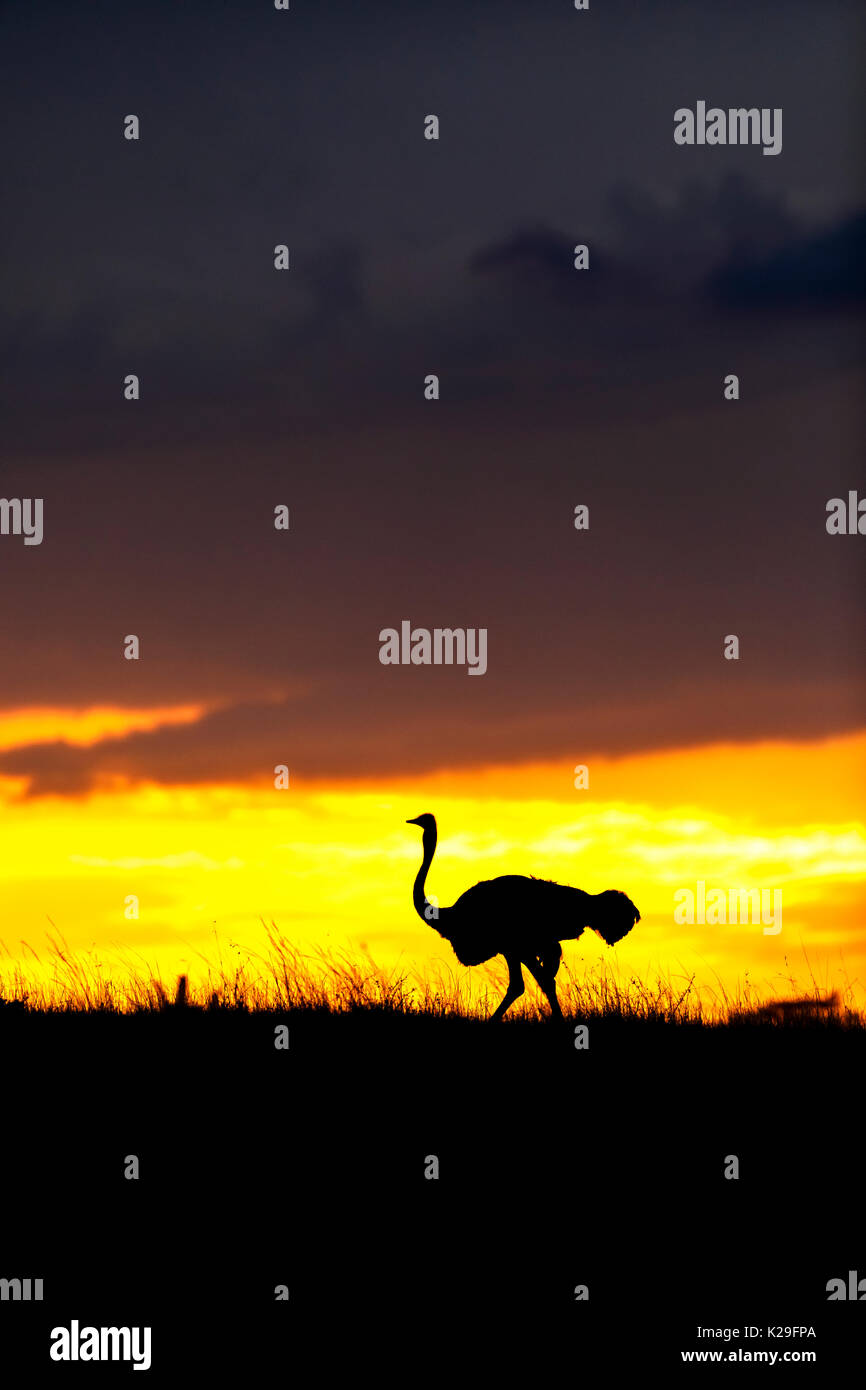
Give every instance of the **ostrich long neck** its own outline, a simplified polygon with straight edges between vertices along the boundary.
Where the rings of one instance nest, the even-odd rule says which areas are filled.
[[[436,927],[435,907],[428,900],[425,893],[425,882],[436,849],[437,837],[435,829],[431,831],[425,830],[422,843],[423,847],[423,860],[415,880],[413,888],[413,904],[418,915],[429,925]]]

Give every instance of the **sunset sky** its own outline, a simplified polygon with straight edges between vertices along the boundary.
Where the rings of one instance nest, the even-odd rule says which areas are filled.
[[[866,487],[863,453],[864,195],[857,90],[863,21],[856,5],[828,0],[816,31],[814,6],[745,4],[569,5],[382,4],[166,6],[6,7],[0,26],[11,75],[0,100],[8,128],[7,179],[27,193],[1,230],[0,406],[5,417],[0,496],[44,498],[43,544],[0,535],[0,819],[0,968],[44,968],[47,938],[195,974],[207,952],[264,949],[262,918],[302,945],[366,946],[376,960],[424,965],[449,956],[411,910],[421,833],[404,820],[433,810],[441,837],[428,888],[445,904],[479,879],[516,871],[630,893],[643,919],[614,954],[627,971],[680,973],[731,989],[747,975],[768,994],[800,985],[866,981],[866,653],[863,618],[866,538],[826,534],[826,501]],[[672,113],[697,101],[784,109],[784,150],[676,147]],[[488,629],[488,671],[380,664],[379,631],[402,622]],[[782,889],[784,930],[674,923],[674,893],[701,880],[709,887]],[[590,961],[614,955],[589,935],[568,954]],[[574,244],[590,245],[591,270],[573,271]],[[140,115],[141,140],[123,140],[123,116]],[[423,140],[426,113],[440,115],[441,140]],[[128,372],[141,376],[141,400],[122,399]],[[682,69],[683,26],[702,30]],[[728,372],[740,375],[740,401],[722,399]],[[441,375],[441,400],[422,398],[429,372]],[[277,243],[291,247],[291,270],[273,269]],[[740,661],[723,660],[723,640],[739,635]],[[276,505],[291,508],[290,530],[273,529]],[[590,506],[590,530],[573,529],[578,503]],[[124,637],[135,633],[141,660],[123,660]],[[275,765],[289,765],[289,790],[273,788]],[[589,789],[572,785],[577,763],[589,766]],[[123,916],[129,894],[141,900],[138,921]]]
[[[504,872],[533,873],[596,891],[623,886],[639,905],[643,920],[615,952],[617,968],[649,980],[670,975],[733,994],[748,981],[765,997],[790,994],[792,978],[808,984],[810,968],[822,988],[852,987],[862,1003],[866,966],[864,935],[866,836],[862,814],[866,733],[823,742],[732,744],[594,760],[590,765],[590,788],[575,791],[571,767],[554,763],[507,766],[370,782],[303,781],[282,792],[263,784],[123,785],[110,782],[80,798],[51,796],[21,801],[9,780],[1,813],[6,854],[0,881],[0,909],[5,970],[19,963],[37,980],[52,974],[51,936],[118,969],[152,966],[169,979],[180,970],[204,980],[208,969],[267,955],[266,922],[308,954],[318,946],[368,950],[378,964],[410,971],[443,968],[462,973],[444,942],[413,916],[410,889],[420,857],[420,834],[403,821],[424,809],[435,809],[442,837],[428,888],[444,905],[477,880]],[[675,892],[695,888],[698,880],[713,888],[782,891],[782,931],[766,935],[759,923],[676,923]],[[566,960],[577,973],[612,956],[592,932],[566,948]],[[139,919],[125,918],[125,902],[132,893],[139,899]]]

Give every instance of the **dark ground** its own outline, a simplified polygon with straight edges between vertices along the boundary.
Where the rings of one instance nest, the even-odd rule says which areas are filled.
[[[275,1016],[186,1010],[147,1015],[32,1015],[0,1009],[4,1101],[2,1277],[43,1277],[43,1303],[0,1303],[5,1368],[17,1357],[33,1371],[43,1348],[45,1382],[128,1379],[131,1366],[56,1365],[47,1358],[51,1327],[71,1322],[153,1326],[153,1382],[173,1385],[237,1365],[251,1385],[364,1376],[389,1384],[450,1375],[517,1378],[522,1367],[578,1378],[598,1359],[615,1378],[619,1368],[666,1376],[681,1369],[679,1351],[722,1347],[817,1351],[817,1365],[780,1369],[820,1378],[851,1372],[862,1352],[866,1303],[827,1302],[827,1279],[866,1269],[862,1191],[862,1082],[866,1033],[822,1025],[707,1028],[609,1020],[590,1024],[590,1049],[575,1050],[571,1028],[375,1015],[289,1017],[290,1050],[273,1048]],[[697,1341],[698,1327],[760,1327],[762,1340]],[[815,1338],[768,1341],[766,1327],[814,1326]],[[140,1158],[140,1180],[122,1176],[127,1154]],[[740,1157],[739,1181],[722,1176],[728,1154]],[[440,1179],[424,1179],[425,1157],[439,1156]],[[289,1286],[289,1302],[273,1301],[279,1282]],[[589,1286],[589,1302],[574,1301],[578,1284]]]

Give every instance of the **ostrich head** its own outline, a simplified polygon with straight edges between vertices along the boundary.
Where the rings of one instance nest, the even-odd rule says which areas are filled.
[[[415,824],[421,826],[424,833],[435,832],[436,828],[436,824],[435,817],[430,813],[424,813],[416,818],[407,820],[406,824]]]
[[[592,915],[589,924],[609,946],[613,946],[626,935],[640,918],[640,913],[633,903],[624,892],[617,890],[607,890],[594,896]]]

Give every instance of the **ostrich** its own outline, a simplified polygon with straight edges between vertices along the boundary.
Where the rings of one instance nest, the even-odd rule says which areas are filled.
[[[554,984],[562,955],[561,940],[577,939],[588,925],[609,945],[615,945],[640,919],[640,912],[623,891],[609,890],[594,895],[569,886],[531,877],[508,875],[480,882],[464,892],[452,906],[440,908],[425,896],[425,883],[438,841],[435,816],[426,813],[405,822],[422,827],[423,860],[413,885],[413,904],[418,915],[450,942],[461,965],[476,966],[502,953],[509,968],[509,984],[503,1000],[491,1016],[491,1021],[500,1021],[513,1002],[525,992],[521,964],[525,964],[548,999],[553,1016],[562,1018]]]

